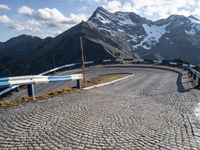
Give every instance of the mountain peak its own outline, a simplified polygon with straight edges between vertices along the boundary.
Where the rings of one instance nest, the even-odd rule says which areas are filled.
[[[167,20],[171,20],[169,21],[180,19],[178,20],[182,19],[186,19],[188,18],[182,15],[172,15],[168,17]]]
[[[16,37],[14,37],[10,39],[7,41],[6,42],[13,41],[17,40],[15,41],[24,40],[38,39],[40,40],[41,38],[40,37],[29,35],[24,34],[20,35]]]
[[[107,12],[107,10],[105,8],[101,7],[97,7],[96,11],[100,11]]]
[[[108,14],[112,14],[104,8],[102,7],[97,7],[97,8],[93,14],[92,16],[96,16],[98,14],[105,14],[103,15]]]
[[[200,21],[200,20],[193,16],[194,15],[189,15],[191,16],[188,16],[188,18],[193,19],[195,20]]]

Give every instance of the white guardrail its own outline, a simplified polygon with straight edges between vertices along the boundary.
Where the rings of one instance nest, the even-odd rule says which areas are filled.
[[[40,75],[44,75],[49,74],[56,71],[67,68],[73,67],[81,64],[80,61],[79,63],[75,63],[66,65],[61,65],[63,66],[57,67],[55,68],[44,72],[39,74]],[[18,89],[20,85],[14,85],[10,87],[9,87],[2,91],[0,91],[0,96],[5,94],[6,93],[7,93],[15,89]],[[85,62],[85,65],[93,64],[95,62],[93,61],[89,61]],[[0,87],[1,89],[1,85]]]
[[[200,87],[200,72],[196,70],[193,68],[195,66],[187,64],[182,64],[182,68],[183,66],[184,70],[187,70],[190,75],[191,78],[192,76],[194,80],[198,79],[198,83],[196,87],[197,88],[199,89]]]
[[[77,88],[80,88],[80,81],[83,77],[83,75],[81,74],[72,74],[74,75],[58,76],[43,76],[39,75],[31,76],[22,76],[16,77],[0,78],[0,87],[4,88],[7,87],[14,88],[12,87],[23,85],[28,85],[28,94],[29,96],[34,98],[35,97],[35,93],[34,86],[35,84],[44,83],[56,82],[67,81],[77,80]]]
[[[18,85],[24,85],[33,84],[44,83],[55,82],[64,81],[79,80],[83,78],[82,74],[74,74],[74,75],[58,76],[39,76],[41,75],[33,76],[24,76],[14,77],[4,78],[0,78],[0,87],[10,87]]]
[[[75,64],[64,65],[50,70],[44,72],[38,75],[44,75],[57,71],[61,69],[72,67],[77,65],[78,64],[80,63],[73,63]]]
[[[13,77],[7,78],[0,78],[0,88],[4,87],[2,88],[8,87],[8,88],[0,92],[0,96],[6,93],[15,89],[18,89],[20,85],[28,85],[28,92],[29,96],[34,96],[34,84],[41,83],[55,82],[64,81],[77,80],[77,87],[80,87],[80,80],[82,79],[82,75],[80,74],[76,75],[60,76],[43,76],[62,69],[67,68],[73,67],[81,64],[79,61],[79,63],[75,63],[61,66],[44,72],[39,74],[40,75],[30,76]],[[191,65],[186,64],[182,64],[182,67],[189,72],[194,79],[198,78],[199,79],[199,83],[198,85],[200,88],[200,74],[197,70],[193,69]],[[85,65],[93,64],[95,62],[93,61],[89,61],[85,62]],[[111,59],[106,59],[101,61],[104,63],[109,62],[111,62]],[[175,62],[169,62],[170,65],[177,65],[177,63]],[[124,59],[117,59],[115,61],[121,61]]]
[[[199,79],[200,77],[200,72],[199,72],[191,67],[188,68],[188,69],[190,73],[194,76],[194,78],[198,77]],[[196,77],[195,77],[195,76],[196,76]]]
[[[109,62],[113,61],[110,59],[106,59],[102,61],[104,62],[103,63]]]

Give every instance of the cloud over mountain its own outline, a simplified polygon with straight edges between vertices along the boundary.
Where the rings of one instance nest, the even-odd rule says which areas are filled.
[[[38,21],[43,25],[47,25],[49,27],[61,27],[65,28],[65,29],[70,27],[78,23],[83,20],[85,20],[87,19],[85,15],[83,14],[74,14],[72,13],[68,16],[64,16],[60,11],[55,8],[49,9],[51,8],[46,8],[35,10],[32,9],[26,6],[22,6],[18,11],[19,14],[24,15],[32,19],[34,19]]]
[[[183,15],[187,16],[192,14],[198,17],[200,17],[200,0],[161,0],[163,1],[157,0],[147,0],[149,1],[143,0],[138,0],[140,1],[132,0],[127,1],[117,0],[112,0],[110,1],[109,1],[103,5],[108,11],[112,12],[121,11],[130,12],[134,12],[144,16],[155,20],[163,18],[167,18],[169,15],[174,14]]]
[[[10,11],[11,10],[7,5],[1,4],[0,5],[0,10],[3,9],[1,10],[6,10]]]

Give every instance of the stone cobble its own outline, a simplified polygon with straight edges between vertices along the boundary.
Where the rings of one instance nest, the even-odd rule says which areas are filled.
[[[176,73],[164,70],[143,68],[124,68],[128,72],[135,73],[134,77],[112,84],[107,86],[84,91],[77,93],[62,95],[43,102],[32,104],[26,104],[21,106],[0,110],[0,149],[70,149],[109,149],[158,150],[156,149],[165,150],[171,149],[178,150],[198,150],[199,146],[194,133],[196,127],[191,125],[191,121],[195,119],[193,113],[193,108],[197,103],[196,98],[192,92],[178,92],[177,81],[178,74]]]

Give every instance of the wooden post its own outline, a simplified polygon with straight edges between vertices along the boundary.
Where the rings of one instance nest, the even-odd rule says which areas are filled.
[[[81,35],[80,40],[81,53],[82,67],[83,81],[83,87],[87,86],[86,85],[86,72],[84,60],[84,56],[83,45],[83,39]]]

